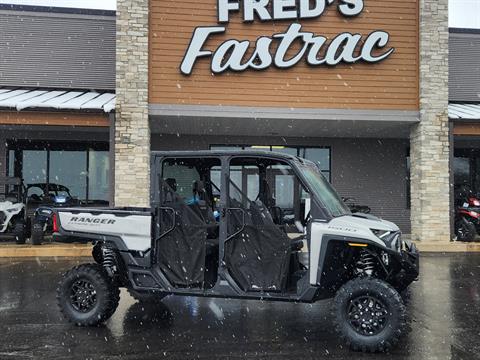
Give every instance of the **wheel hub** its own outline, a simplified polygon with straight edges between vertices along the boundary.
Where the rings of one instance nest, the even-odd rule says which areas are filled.
[[[348,309],[348,321],[351,327],[357,332],[363,335],[369,336],[373,336],[381,332],[385,327],[387,323],[388,310],[384,304],[379,300],[371,296],[361,296],[351,300]]]
[[[93,309],[97,302],[97,294],[95,289],[93,285],[90,281],[83,279],[77,281],[71,286],[70,302],[73,308],[78,311],[84,313],[88,312]]]

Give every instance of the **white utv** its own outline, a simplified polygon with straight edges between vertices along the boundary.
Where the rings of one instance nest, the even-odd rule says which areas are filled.
[[[325,178],[314,164],[301,158],[281,154],[257,152],[220,152],[180,152],[152,153],[151,208],[116,208],[103,210],[79,208],[53,209],[54,240],[71,239],[93,243],[93,264],[80,265],[67,272],[60,281],[57,293],[58,304],[66,319],[80,326],[93,326],[105,321],[114,313],[119,301],[119,287],[126,287],[133,296],[141,301],[158,301],[168,294],[312,303],[324,299],[333,298],[333,312],[336,330],[352,349],[371,352],[386,351],[395,345],[406,329],[406,308],[399,293],[418,277],[419,257],[415,245],[403,240],[399,229],[395,224],[364,214],[352,214]]]
[[[0,177],[0,235],[8,237],[14,237],[17,244],[23,244],[26,242],[28,226],[27,225],[25,198],[25,193],[23,183],[20,178],[10,177]]]

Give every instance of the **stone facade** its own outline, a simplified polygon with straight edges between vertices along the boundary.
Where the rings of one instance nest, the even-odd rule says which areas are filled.
[[[150,134],[148,112],[148,23],[149,16],[148,0],[118,0],[117,5],[116,68],[116,87],[117,103],[115,125],[115,206],[150,206]]]
[[[411,207],[412,239],[426,242],[441,241],[448,242],[451,237],[450,214],[450,185],[449,162],[450,155],[448,111],[448,0],[420,0],[420,123],[413,128],[411,134]]]

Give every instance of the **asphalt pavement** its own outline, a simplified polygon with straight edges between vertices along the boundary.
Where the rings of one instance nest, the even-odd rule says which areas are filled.
[[[137,302],[122,289],[120,306],[114,315],[104,326],[92,328],[78,328],[66,322],[60,315],[55,302],[55,289],[61,273],[79,263],[91,260],[0,259],[0,359],[223,359],[407,359],[480,359],[480,254],[454,254],[446,255],[423,256],[421,260],[421,275],[419,281],[411,286],[407,300],[410,314],[410,332],[390,354],[360,354],[349,351],[335,335],[329,313],[330,301],[313,304],[277,303],[272,302],[168,296],[161,305],[145,305]]]

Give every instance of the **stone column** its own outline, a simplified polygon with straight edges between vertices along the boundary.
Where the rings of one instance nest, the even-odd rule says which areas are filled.
[[[150,134],[148,114],[148,16],[149,11],[148,0],[118,0],[117,8],[116,63],[116,100],[117,98],[115,125],[115,206],[137,206],[141,207],[150,206]]]
[[[448,0],[420,0],[420,123],[413,128],[411,134],[411,207],[412,239],[427,242],[437,241],[448,242],[450,238],[450,203],[449,146],[448,97]]]

